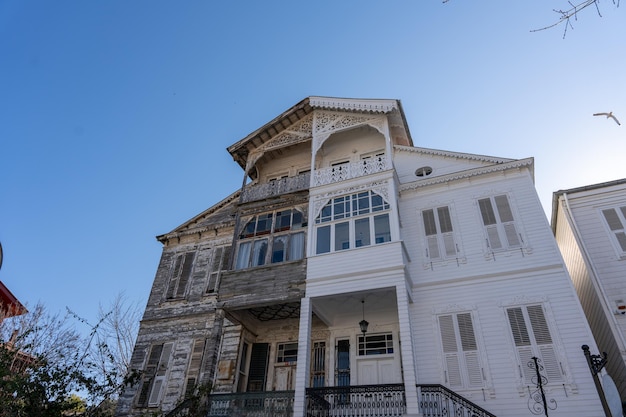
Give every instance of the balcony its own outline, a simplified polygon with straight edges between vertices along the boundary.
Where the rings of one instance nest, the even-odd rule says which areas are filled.
[[[310,180],[310,172],[308,172],[292,177],[284,178],[266,183],[260,184],[252,184],[245,187],[242,196],[242,203],[263,200],[270,197],[306,190],[309,188]]]
[[[371,174],[388,170],[390,166],[385,156],[377,156],[379,157],[365,159],[354,163],[346,163],[316,170],[313,179],[313,186],[318,186],[325,185],[360,177]]]
[[[231,393],[225,394],[212,394],[209,399],[210,407],[206,417],[293,417],[293,409],[294,391],[265,391],[263,392]]]
[[[382,384],[382,385],[306,388],[306,417],[367,417],[371,416],[402,417],[406,411],[404,384]],[[258,392],[214,394],[209,395],[208,412],[199,411],[207,417],[293,417],[294,391],[264,391]],[[420,412],[423,417],[496,417],[496,416],[441,385],[434,384],[417,385]],[[169,416],[189,415],[190,406],[176,408]]]
[[[378,385],[310,388],[306,389],[307,397],[307,417],[371,416],[400,417],[404,415],[406,410],[404,384],[384,384]]]

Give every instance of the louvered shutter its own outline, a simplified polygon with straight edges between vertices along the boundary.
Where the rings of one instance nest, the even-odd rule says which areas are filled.
[[[176,289],[180,275],[181,266],[183,262],[184,255],[178,255],[175,260],[174,265],[171,271],[168,289],[165,297],[169,299],[173,298],[176,293]]]
[[[151,391],[159,362],[163,348],[162,344],[152,346],[148,357],[148,361],[144,370],[142,385],[138,400],[138,405],[142,407],[147,405],[148,396]]]
[[[436,224],[433,210],[429,209],[422,212],[422,216],[424,225],[425,235],[426,235],[427,253],[428,256],[431,260],[440,259],[440,254],[437,233]]]
[[[162,350],[153,384],[148,401],[148,406],[156,406],[160,403],[161,394],[165,386],[166,379],[169,362],[173,348],[173,343],[166,343],[162,345]]]
[[[623,252],[626,252],[626,234],[622,222],[617,213],[615,209],[606,209],[601,211],[604,216],[611,231],[613,232],[620,247]],[[626,207],[620,207],[622,214],[626,219]]]
[[[176,297],[183,297],[185,294],[189,280],[190,280],[191,274],[193,268],[193,264],[195,256],[195,252],[190,252],[185,254],[184,260],[177,287]]]
[[[442,239],[446,257],[456,257],[456,248],[453,231],[451,217],[450,218],[449,208],[446,206],[437,208],[437,212]]]
[[[459,359],[458,346],[454,326],[453,318],[451,315],[439,316],[439,324],[443,350],[446,372],[447,383],[452,387],[462,387],[462,382],[461,369]]]
[[[223,248],[219,247],[214,249],[212,262],[211,267],[209,274],[209,281],[207,287],[207,292],[210,293],[215,292],[217,283],[218,275],[220,271],[220,266],[222,258],[222,254]]]
[[[484,226],[487,234],[488,242],[489,247],[494,250],[501,249],[502,245],[498,231],[497,222],[491,201],[489,198],[479,200],[479,206]]]
[[[560,366],[550,333],[548,325],[546,321],[542,305],[527,306],[527,310],[533,333],[540,355],[545,372],[549,382],[559,381],[562,379],[562,375]]]
[[[512,211],[508,199],[506,195],[495,196],[494,198],[499,217],[504,229],[505,234],[507,241],[509,247],[519,247],[521,244],[520,238],[515,226]]]
[[[204,352],[205,344],[205,339],[195,339],[193,348],[187,374],[187,379],[186,383],[185,396],[187,398],[193,395],[196,383],[199,377]]]
[[[479,354],[475,337],[473,325],[470,312],[456,315],[461,344],[465,361],[465,367],[467,372],[468,384],[469,387],[483,386],[482,370],[480,364]]]
[[[534,355],[527,327],[521,307],[516,307],[507,309],[508,317],[514,341],[520,362],[520,371],[525,383],[530,385],[531,379],[536,374],[528,365]]]

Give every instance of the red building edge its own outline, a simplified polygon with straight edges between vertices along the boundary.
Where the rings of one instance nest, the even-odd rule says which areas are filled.
[[[0,321],[5,318],[16,316],[23,314],[27,312],[27,310],[11,292],[0,280]]]

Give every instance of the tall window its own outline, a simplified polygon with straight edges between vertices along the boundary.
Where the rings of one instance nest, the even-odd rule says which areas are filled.
[[[514,221],[513,214],[507,195],[500,195],[488,198],[480,199],[478,201],[483,223],[487,238],[488,245],[491,250],[502,250],[518,248],[522,246],[522,240]]]
[[[221,276],[221,271],[228,269],[228,262],[230,255],[231,250],[231,246],[225,246],[221,247],[218,247],[214,249],[209,272],[209,279],[206,291],[208,293],[212,293],[216,292],[219,285],[219,280]]]
[[[152,345],[148,356],[148,360],[142,375],[142,385],[139,391],[139,396],[137,402],[139,407],[154,407],[159,405],[165,387],[166,379],[166,374],[173,349],[173,342],[168,343]]]
[[[541,304],[510,307],[506,311],[518,357],[520,374],[525,384],[531,384],[536,372],[534,366],[529,366],[533,356],[541,360],[541,364],[544,368],[548,383],[562,381],[563,375],[560,362],[558,358],[551,333]]]
[[[240,269],[264,265],[268,263],[276,263],[301,259],[304,257],[304,249],[305,235],[302,229],[304,225],[302,213],[296,210],[289,209],[256,216],[247,223],[240,236],[235,269]]]
[[[455,241],[449,207],[445,206],[434,209],[422,210],[422,216],[424,227],[426,240],[427,256],[430,260],[438,260],[456,257],[458,249]]]
[[[310,381],[310,386],[316,388],[325,386],[326,366],[326,341],[317,341],[313,343],[311,352]]]
[[[470,313],[457,313],[438,316],[438,320],[443,351],[444,359],[445,380],[450,387],[455,388],[474,388],[483,386],[483,378],[479,352],[476,340],[472,321],[472,317]]]
[[[602,210],[603,215],[609,228],[612,233],[614,243],[622,254],[626,253],[626,233],[625,229],[626,221],[626,207],[620,207],[618,208],[611,208]]]
[[[179,298],[184,297],[191,275],[195,256],[195,252],[188,252],[186,253],[177,255],[174,259],[173,265],[170,273],[170,277],[166,294],[167,299]]]
[[[196,387],[200,373],[203,360],[204,350],[206,342],[205,339],[195,339],[187,373],[185,393],[185,398],[188,398],[192,396]]]
[[[343,250],[387,242],[391,240],[389,217],[389,204],[379,195],[371,191],[367,191],[356,194],[333,198],[322,209],[316,220],[316,253],[318,254]]]

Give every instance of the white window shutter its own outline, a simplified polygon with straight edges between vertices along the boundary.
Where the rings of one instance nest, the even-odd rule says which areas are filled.
[[[486,227],[487,237],[488,237],[489,247],[494,250],[502,248],[502,244],[499,236],[498,231],[497,225],[491,225]]]
[[[626,234],[624,230],[624,226],[616,210],[612,208],[610,209],[601,210],[610,229],[614,234],[622,252],[626,252]],[[622,213],[626,218],[626,207],[620,207]]]
[[[440,258],[440,254],[438,242],[438,239],[436,235],[431,235],[433,236],[427,236],[428,255],[431,260],[439,259]]]
[[[513,222],[503,225],[509,248],[513,248],[521,246],[521,243],[519,235]]]
[[[456,250],[456,245],[454,239],[454,235],[451,233],[447,233],[443,235],[443,240],[445,251],[447,257],[452,257],[456,256],[457,251]]]
[[[458,387],[462,386],[462,379],[458,353],[458,347],[452,315],[439,316],[439,324],[445,361],[447,382],[452,387]]]

